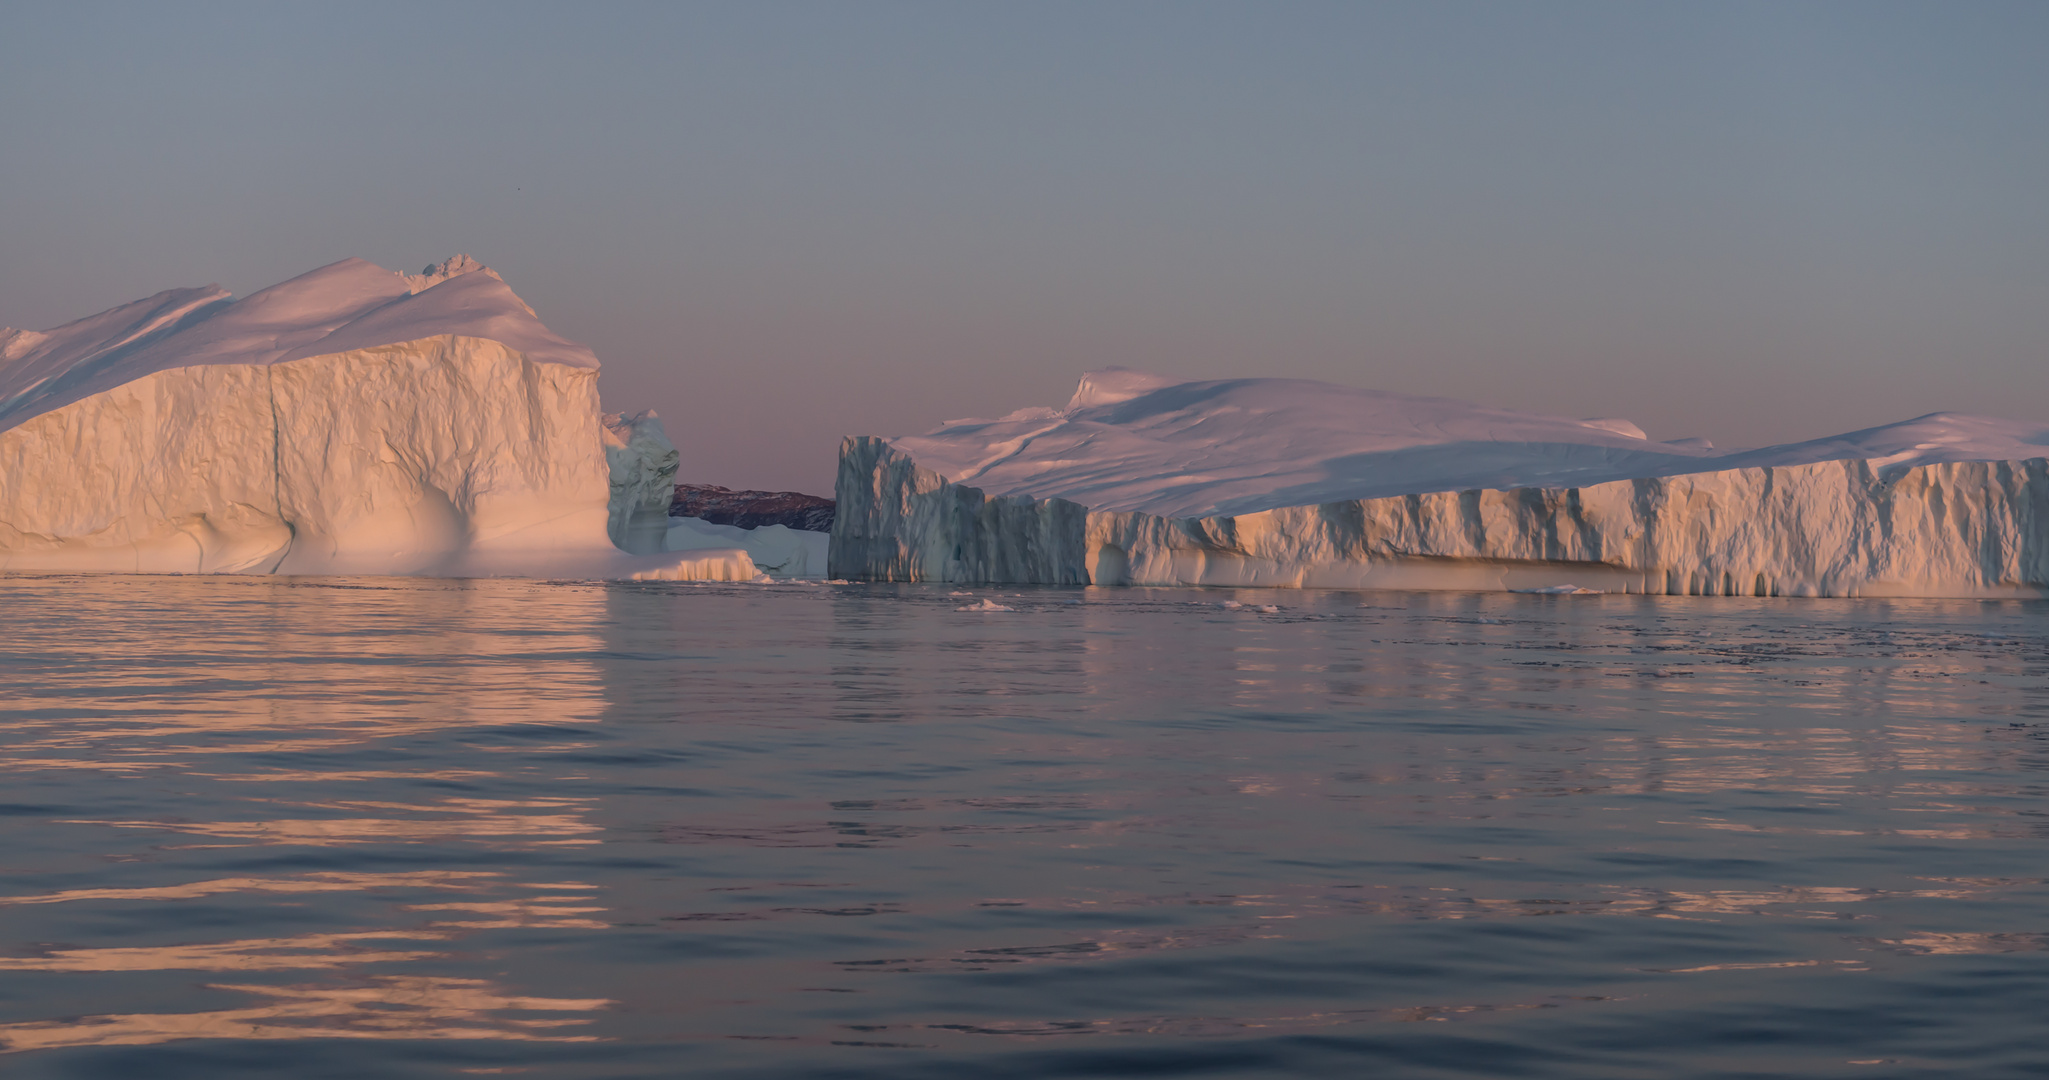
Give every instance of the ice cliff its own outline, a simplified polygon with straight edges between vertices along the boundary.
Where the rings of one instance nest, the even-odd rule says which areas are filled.
[[[595,355],[552,334],[494,272],[462,256],[415,275],[396,274],[355,258],[339,262],[236,300],[217,287],[170,290],[46,332],[0,331],[0,570],[62,571],[462,574],[508,573],[753,579],[758,571],[739,549],[659,557],[676,457],[652,415],[607,423],[600,410]]]
[[[620,549],[641,554],[664,551],[669,511],[681,457],[652,409],[629,418],[620,413],[606,416],[604,422],[604,443],[609,479],[607,534]]]
[[[956,420],[923,437],[847,439],[842,450],[829,572],[860,579],[1071,584],[1181,584],[1495,589],[1558,587],[1703,595],[2049,595],[2049,426],[1943,413],[1811,442],[1722,454],[1700,439],[1655,443],[1627,420],[1576,420],[1280,378],[1194,381],[1125,370],[1089,373],[1065,408],[1026,409],[997,420]]]

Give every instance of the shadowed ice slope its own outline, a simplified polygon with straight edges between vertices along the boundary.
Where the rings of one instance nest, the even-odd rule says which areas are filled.
[[[1942,413],[1820,440],[1725,454],[1699,440],[1653,443],[1628,421],[1570,419],[1288,379],[1192,380],[1114,370],[1087,375],[1065,409],[1027,409],[998,420],[956,420],[925,436],[849,442],[843,454],[833,573],[861,577],[1001,581],[1535,587],[1563,582],[1634,591],[1833,595],[1863,592],[1962,595],[2036,590],[2049,582],[2049,491],[2042,478],[2049,426]]]

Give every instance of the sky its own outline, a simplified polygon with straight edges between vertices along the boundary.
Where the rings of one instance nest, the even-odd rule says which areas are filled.
[[[1117,364],[1201,378],[1289,376],[1574,416],[1628,417],[1658,440],[1702,435],[1725,447],[1790,442],[1945,410],[2049,422],[2049,3],[1924,3],[1036,3],[124,4],[0,2],[0,325],[42,330],[171,287],[219,283],[240,295],[351,255],[407,272],[464,252],[497,269],[556,332],[597,350],[607,409],[657,409],[682,453],[684,481],[829,493],[841,436],[922,433],[946,420],[1063,403],[1081,372]]]

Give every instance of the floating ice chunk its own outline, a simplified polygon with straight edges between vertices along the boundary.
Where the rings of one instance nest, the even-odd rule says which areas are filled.
[[[639,541],[606,523],[635,515],[674,452],[650,413],[609,429],[600,418],[595,355],[552,334],[496,274],[461,255],[417,275],[395,274],[358,259],[344,260],[234,301],[219,287],[172,290],[42,333],[0,332],[0,570],[629,577],[648,568],[633,554],[660,552],[661,516]],[[608,462],[608,440],[629,460]]]
[[[1605,591],[1587,588],[1571,584],[1562,584],[1551,586],[1524,588],[1515,588],[1507,591],[1515,593],[1539,595],[1601,595]]]
[[[675,554],[631,575],[631,580],[650,581],[706,581],[767,583],[773,579],[760,572],[745,550],[729,548],[691,551]]]
[[[791,529],[782,525],[769,525],[751,529],[713,523],[695,518],[665,518],[668,523],[663,549],[673,552],[723,548],[740,548],[746,551],[760,570],[777,578],[794,578],[821,575],[826,571],[828,534]]]
[[[1727,596],[2044,596],[2049,587],[2049,425],[1940,413],[1824,439],[1741,451],[1719,451],[1703,438],[1651,443],[1633,423],[1605,418],[1580,420],[1287,379],[1184,380],[1124,371],[1091,373],[1057,415],[1031,409],[897,439],[852,438],[843,443],[831,573],[879,580],[987,583],[1502,590],[1549,586],[1568,562],[1583,591]]]
[[[978,603],[964,606],[955,609],[964,612],[972,611],[989,612],[1011,612],[1017,610],[1012,607],[999,604],[992,600],[984,599]]]

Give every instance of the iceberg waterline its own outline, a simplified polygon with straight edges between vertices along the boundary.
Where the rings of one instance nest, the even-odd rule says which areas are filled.
[[[395,274],[358,259],[345,260],[235,301],[217,288],[173,290],[44,333],[0,331],[0,570],[62,571],[604,576],[753,581],[760,571],[738,546],[665,553],[667,488],[652,512],[650,489],[673,483],[677,457],[655,417],[605,418],[599,407],[596,357],[549,332],[496,274],[460,256],[420,275]]]
[[[842,450],[830,573],[852,579],[1002,583],[1550,589],[1567,582],[1586,590],[1661,594],[1804,596],[2029,596],[2049,593],[2049,429],[2006,421],[1941,414],[1810,443],[1719,455],[1699,440],[1653,444],[1627,422],[1571,420],[1289,380],[1186,381],[1136,372],[1091,373],[1065,410],[1025,410],[997,421],[956,421],[924,437],[847,439]]]

